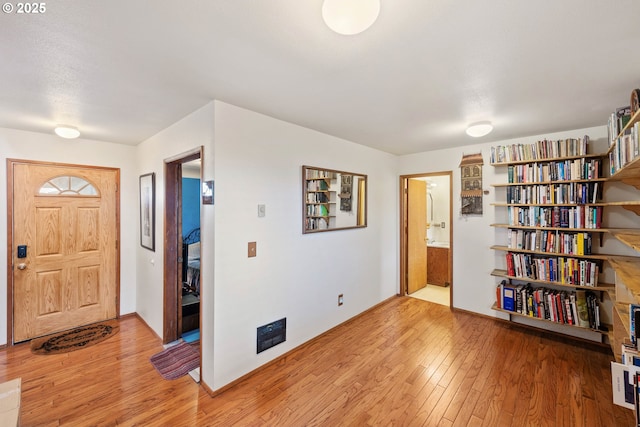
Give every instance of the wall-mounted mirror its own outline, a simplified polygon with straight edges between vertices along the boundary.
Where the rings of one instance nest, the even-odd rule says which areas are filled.
[[[367,223],[367,175],[343,171],[307,166],[302,166],[303,213],[303,233],[308,233],[366,227]]]

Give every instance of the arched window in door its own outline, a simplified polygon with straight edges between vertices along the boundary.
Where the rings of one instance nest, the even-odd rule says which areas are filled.
[[[97,189],[89,182],[83,178],[75,176],[60,176],[51,179],[41,186],[39,190],[39,195],[73,196],[99,196]]]

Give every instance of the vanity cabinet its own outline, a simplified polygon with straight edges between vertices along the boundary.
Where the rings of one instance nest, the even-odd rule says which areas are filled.
[[[449,265],[449,248],[431,246],[427,246],[427,281],[429,285],[449,286],[450,282]]]

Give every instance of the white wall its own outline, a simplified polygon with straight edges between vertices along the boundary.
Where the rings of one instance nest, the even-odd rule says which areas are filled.
[[[203,283],[203,311],[214,314],[214,346],[204,344],[203,379],[211,387],[216,389],[395,294],[398,288],[397,255],[397,180],[395,156],[220,102],[215,102],[215,280]],[[302,164],[368,175],[368,228],[302,235]],[[256,355],[256,327],[287,317],[287,342]],[[257,258],[247,258],[247,242],[257,241]],[[266,204],[266,217],[257,217],[257,204]],[[344,306],[337,306],[338,294],[344,294]],[[214,292],[213,306],[209,297]]]
[[[500,313],[491,310],[495,297],[496,278],[489,275],[494,268],[503,268],[504,253],[488,249],[493,244],[506,244],[506,230],[492,227],[489,224],[506,222],[506,213],[489,205],[493,202],[504,201],[504,195],[495,194],[502,190],[494,188],[491,184],[507,182],[506,167],[490,167],[490,147],[496,145],[508,145],[518,143],[530,143],[544,139],[554,140],[581,137],[586,134],[591,137],[595,154],[607,151],[607,133],[606,126],[590,128],[481,144],[470,145],[448,149],[403,156],[399,158],[399,174],[402,175],[453,170],[453,289],[453,307],[495,317],[505,317]],[[488,190],[489,194],[484,196],[483,205],[483,215],[460,215],[460,192],[461,188],[459,164],[464,154],[472,154],[482,152],[484,162],[483,171],[483,189]]]
[[[137,159],[137,175],[155,172],[156,193],[155,251],[144,248],[139,243],[139,223],[135,233],[136,243],[137,283],[138,297],[136,303],[136,311],[155,332],[159,337],[163,337],[163,306],[164,296],[163,277],[164,245],[165,179],[164,167],[166,159],[174,158],[178,155],[204,147],[203,162],[203,176],[207,179],[207,160],[213,161],[213,102],[201,108],[140,144],[136,147]],[[207,248],[213,245],[212,238],[205,240],[207,223],[204,219],[204,208],[201,212],[201,256],[205,257]],[[204,259],[201,280],[207,276],[205,269],[209,263]],[[130,215],[139,216],[137,205]]]
[[[137,173],[135,169],[135,148],[130,146],[100,142],[83,139],[65,140],[56,136],[10,129],[0,128],[0,242],[7,241],[7,183],[6,158],[120,168],[121,186],[120,202],[121,212],[120,224],[121,230],[121,241],[120,314],[127,314],[135,311],[136,291],[135,283],[136,261],[134,255],[137,241],[130,236],[135,236],[139,221],[136,215],[137,209]],[[0,282],[0,344],[7,344],[7,281],[6,249],[5,243],[0,245]]]

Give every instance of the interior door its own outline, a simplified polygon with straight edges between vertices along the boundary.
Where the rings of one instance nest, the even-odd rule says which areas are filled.
[[[12,263],[13,267],[13,341],[18,342],[55,332],[116,317],[119,271],[117,242],[118,236],[118,203],[117,194],[119,170],[113,169],[15,162],[10,165],[13,197]]]
[[[425,181],[414,179],[408,179],[407,198],[407,293],[410,294],[426,286],[427,282],[427,256],[426,233],[427,210],[426,183]]]

